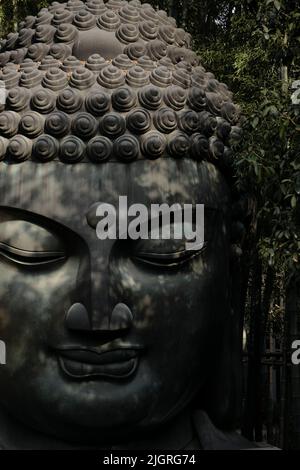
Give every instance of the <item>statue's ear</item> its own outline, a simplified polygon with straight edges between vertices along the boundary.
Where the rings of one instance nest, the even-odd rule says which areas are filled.
[[[226,309],[224,327],[221,331],[216,360],[211,372],[204,396],[205,403],[204,408],[215,425],[222,429],[235,429],[239,422],[241,412],[242,366],[242,343],[240,307],[241,275],[240,258],[237,253],[234,253],[231,260],[230,288],[229,294],[228,305],[223,307]]]

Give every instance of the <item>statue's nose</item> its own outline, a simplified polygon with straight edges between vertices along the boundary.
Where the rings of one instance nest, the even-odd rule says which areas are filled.
[[[118,303],[114,308],[109,318],[105,317],[103,322],[98,325],[98,322],[96,329],[93,325],[86,307],[81,303],[76,303],[71,306],[66,315],[65,322],[68,329],[72,330],[95,331],[120,331],[129,329],[132,325],[133,319],[132,313],[129,307],[123,303]]]

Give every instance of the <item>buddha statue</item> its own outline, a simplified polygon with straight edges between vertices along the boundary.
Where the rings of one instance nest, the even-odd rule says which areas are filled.
[[[0,45],[0,79],[5,85],[5,100],[0,109],[0,337],[6,347],[6,364],[0,366],[0,449],[9,449],[243,449],[253,446],[236,432],[240,407],[240,322],[238,308],[238,284],[244,209],[234,186],[231,143],[240,133],[238,108],[233,104],[231,92],[200,64],[200,60],[191,49],[191,37],[165,13],[137,0],[87,0],[71,0],[63,4],[57,2],[24,20],[17,33],[11,33]],[[183,240],[99,240],[96,235],[96,208],[101,202],[116,205],[120,195],[128,197],[128,204],[203,204],[205,208],[205,244],[196,252],[184,250]]]

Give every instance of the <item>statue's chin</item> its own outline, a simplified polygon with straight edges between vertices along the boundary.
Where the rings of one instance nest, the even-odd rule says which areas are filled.
[[[158,442],[164,449],[164,442],[171,446],[173,441],[176,442],[174,449],[177,449],[178,441],[182,439],[182,446],[184,445],[188,435],[193,432],[190,428],[191,420],[191,411],[189,407],[184,409],[168,419],[161,418],[150,424],[145,418],[135,424],[103,426],[93,423],[93,426],[83,426],[79,423],[66,424],[66,417],[56,421],[50,415],[51,421],[47,421],[47,417],[43,416],[40,422],[29,420],[29,418],[20,415],[16,418],[0,406],[0,446],[4,442],[5,448],[14,449],[14,448],[49,449],[87,448],[108,449],[113,448],[117,449],[156,448]]]

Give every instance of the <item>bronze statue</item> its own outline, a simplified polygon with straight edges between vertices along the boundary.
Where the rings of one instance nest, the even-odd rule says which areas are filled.
[[[7,364],[0,366],[0,447],[7,449],[101,448],[106,449],[190,449],[246,448],[252,445],[235,433],[239,409],[240,347],[237,287],[243,208],[233,186],[231,142],[239,133],[239,115],[228,88],[202,67],[198,57],[190,48],[191,37],[164,13],[138,1],[69,0],[66,4],[53,3],[34,17],[27,17],[17,33],[10,34],[0,45],[0,80],[6,83],[7,97],[0,114],[0,255],[0,337],[7,347]],[[194,256],[183,250],[180,244],[167,241],[99,241],[96,236],[93,209],[100,201],[116,204],[119,195],[126,195],[130,204],[174,203],[205,204],[206,247]]]

